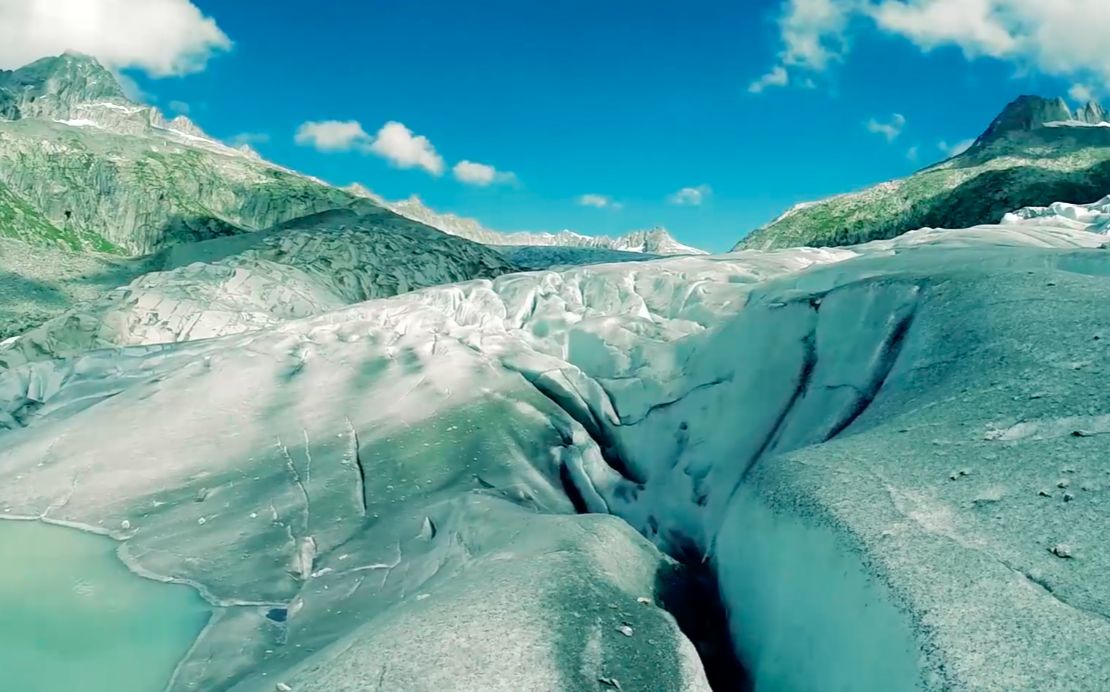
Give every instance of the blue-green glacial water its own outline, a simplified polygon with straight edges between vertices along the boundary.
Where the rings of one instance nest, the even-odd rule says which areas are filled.
[[[116,543],[108,538],[38,522],[0,521],[0,691],[34,692],[160,692],[169,681],[176,666],[206,623],[211,612],[197,593],[187,586],[154,582],[132,574],[115,555]]]

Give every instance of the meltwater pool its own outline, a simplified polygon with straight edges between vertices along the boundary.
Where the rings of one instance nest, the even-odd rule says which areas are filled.
[[[0,521],[0,690],[29,692],[158,692],[164,689],[174,670],[208,620],[211,611],[195,591],[187,586],[154,582],[132,574],[115,555],[116,541],[74,529],[21,521]]]

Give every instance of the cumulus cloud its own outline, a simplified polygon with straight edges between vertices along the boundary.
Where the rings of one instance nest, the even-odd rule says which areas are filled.
[[[369,151],[385,159],[398,168],[421,168],[434,175],[442,175],[445,166],[444,161],[426,137],[416,135],[402,123],[390,120],[380,129],[369,147]]]
[[[399,168],[421,168],[434,175],[442,175],[444,168],[444,162],[426,137],[416,135],[402,123],[391,121],[382,126],[375,136],[371,136],[357,120],[346,121],[328,120],[304,122],[298,129],[294,139],[297,144],[314,148],[319,151],[327,153],[353,151],[380,156]]]
[[[622,204],[616,202],[608,196],[591,193],[580,196],[577,201],[579,205],[599,208],[620,209]]]
[[[845,47],[845,34],[850,18],[853,3],[842,0],[787,0],[779,24],[784,45],[781,57],[783,64],[790,66],[798,66],[818,70],[824,69],[830,62],[838,59]]]
[[[230,49],[231,41],[211,18],[207,17],[189,0],[0,0],[0,68],[16,68],[39,58],[71,50],[93,55],[111,69],[138,68],[154,76],[180,75],[203,70],[213,54]]]
[[[749,93],[757,94],[762,92],[771,87],[786,86],[789,82],[789,75],[785,67],[778,65],[769,70],[769,72],[750,84],[748,88]]]
[[[973,139],[966,139],[951,144],[942,140],[938,145],[942,152],[943,152],[949,157],[953,157],[963,153],[969,149],[974,144],[975,140]]]
[[[700,206],[712,193],[710,186],[704,184],[694,187],[684,187],[668,197],[667,201],[671,204],[683,206]]]
[[[874,118],[870,119],[866,124],[868,131],[877,134],[884,136],[888,142],[892,142],[900,136],[906,124],[906,119],[902,114],[895,113],[888,122],[881,122]]]
[[[886,0],[872,9],[872,14],[879,27],[889,32],[903,35],[921,48],[928,50],[944,44],[956,44],[970,57],[982,56],[1003,57],[1014,54],[1018,42],[997,14],[1001,6],[1014,0],[917,0],[906,2],[899,0]]]
[[[358,121],[344,121],[328,120],[326,121],[311,121],[303,123],[298,129],[294,138],[296,143],[303,146],[309,146],[321,152],[333,152],[350,151],[356,149],[364,149],[370,147],[373,140]]]
[[[1070,88],[1068,94],[1073,100],[1081,104],[1085,104],[1094,98],[1093,90],[1089,85],[1076,83]]]
[[[515,173],[498,171],[495,167],[485,164],[464,160],[456,164],[452,170],[456,179],[463,183],[480,186],[486,186],[496,183],[513,183],[517,181]]]
[[[785,86],[790,83],[792,70],[823,71],[831,63],[840,59],[846,48],[846,33],[859,0],[784,0],[778,20],[779,32],[782,46],[776,64],[764,75],[748,86],[750,93],[760,93],[771,86]],[[809,83],[809,79],[802,79],[799,84]]]
[[[1009,61],[1022,69],[1060,77],[1076,77],[1092,82],[1110,80],[1110,51],[1105,50],[1105,37],[1110,34],[1110,2],[1098,0],[783,0],[779,23],[780,49],[777,64],[787,70],[790,83],[802,83],[793,72],[801,70],[816,75],[846,56],[855,33],[866,28],[906,39],[925,52],[945,45],[960,49],[969,58],[986,57]]]
[[[251,146],[268,143],[271,139],[269,134],[260,132],[243,132],[232,136],[228,140],[229,144],[236,147],[246,145]]]

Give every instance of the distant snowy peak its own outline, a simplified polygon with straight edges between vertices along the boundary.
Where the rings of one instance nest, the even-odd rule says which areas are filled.
[[[488,245],[503,246],[531,246],[585,248],[592,248],[653,255],[684,255],[707,254],[705,251],[680,243],[664,228],[634,231],[618,237],[590,236],[567,230],[556,232],[518,232],[504,233],[485,228],[477,220],[448,213],[439,213],[429,208],[415,195],[403,200],[391,202],[361,185],[354,184],[344,189],[349,193],[372,201],[410,219],[420,222],[444,232]]]
[[[631,252],[664,255],[709,254],[704,251],[678,242],[665,228],[659,227],[653,229],[634,231],[614,239],[609,249]]]

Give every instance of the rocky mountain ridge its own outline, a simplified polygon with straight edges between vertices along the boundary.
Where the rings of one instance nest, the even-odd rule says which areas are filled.
[[[420,198],[414,195],[400,201],[389,201],[361,185],[355,184],[344,189],[356,195],[367,198],[403,216],[420,222],[449,234],[466,238],[473,241],[496,246],[522,246],[584,248],[657,255],[706,254],[705,251],[680,243],[663,227],[633,231],[616,237],[604,236],[590,236],[569,230],[554,232],[499,232],[484,227],[477,220],[448,213],[440,213],[426,206]]]
[[[905,178],[819,201],[800,204],[742,239],[733,249],[771,249],[799,246],[839,246],[893,237],[922,227],[959,228],[998,222],[1005,214],[1023,207],[1045,206],[1060,201],[1087,203],[1102,198],[1110,188],[1110,127],[1104,108],[1093,100],[1074,113],[1063,100],[1023,95],[1006,106],[968,150]]]
[[[497,234],[472,220],[431,211],[416,198],[390,203],[362,188],[341,189],[265,161],[247,147],[233,148],[209,136],[185,116],[166,118],[159,109],[130,101],[113,74],[90,56],[69,52],[60,56],[45,58],[13,71],[0,71],[0,235],[27,242],[124,255],[144,255],[179,243],[260,230],[300,216],[348,206],[381,206],[411,220],[466,239],[494,245],[534,245],[600,248],[654,254],[695,254],[701,251],[679,244],[663,229],[640,231],[617,238],[591,237],[567,231],[555,234]]]
[[[329,185],[263,161],[250,152],[229,147],[208,136],[184,116],[167,120],[158,109],[128,101],[114,76],[90,56],[69,54],[37,61],[21,69],[0,74],[4,119],[0,121],[0,235],[36,244],[56,244],[76,250],[92,250],[123,255],[144,255],[179,243],[264,229],[299,216],[358,203],[358,199]]]

